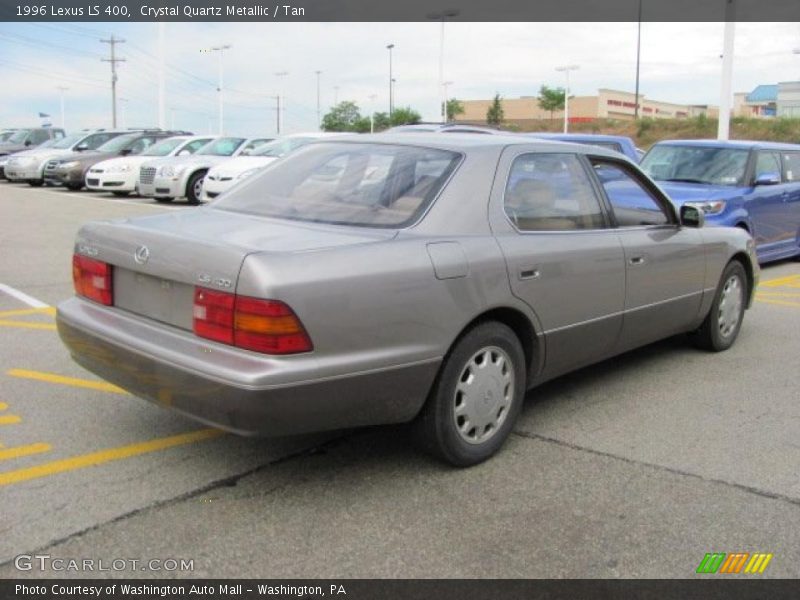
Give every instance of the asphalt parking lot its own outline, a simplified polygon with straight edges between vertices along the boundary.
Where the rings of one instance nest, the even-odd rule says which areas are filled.
[[[774,554],[762,577],[800,577],[800,392],[800,261],[787,261],[764,267],[758,295],[734,348],[720,355],[696,351],[681,338],[671,339],[566,376],[531,392],[514,434],[498,457],[475,468],[455,471],[411,449],[402,426],[279,440],[242,439],[212,430],[138,400],[75,366],[57,337],[53,323],[54,305],[72,294],[71,259],[74,233],[83,221],[193,209],[184,205],[163,206],[135,197],[127,199],[2,183],[0,191],[0,578],[66,576],[367,578],[372,577],[692,577],[706,552],[761,552]],[[192,570],[142,570],[140,566],[103,572],[18,570],[13,557],[24,554],[103,561],[191,560]]]

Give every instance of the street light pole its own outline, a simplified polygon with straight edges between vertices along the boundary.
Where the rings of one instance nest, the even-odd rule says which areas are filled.
[[[639,94],[640,72],[641,25],[642,23],[642,0],[639,0],[638,5],[638,17],[637,40],[636,68],[635,87],[635,100],[634,119],[637,120],[639,116]]]
[[[121,106],[121,125],[122,129],[127,128],[126,109],[127,104],[129,100],[125,98],[119,98]]]
[[[565,104],[564,111],[564,119],[563,132],[566,133],[568,132],[569,111],[568,111],[570,87],[569,76],[570,71],[576,70],[580,69],[578,65],[567,65],[558,67],[555,70],[559,72],[564,72],[566,75]]]
[[[377,96],[376,94],[372,94],[368,97],[371,101],[370,108],[370,133],[374,133],[374,103]]]
[[[392,115],[394,106],[393,97],[393,83],[394,81],[392,71],[393,69],[392,52],[395,45],[392,43],[386,46],[389,52],[389,114],[390,120]]]
[[[320,70],[316,70],[317,86],[316,94],[317,94],[316,100],[317,102],[317,123],[318,129],[321,128],[321,115],[320,92],[320,78],[322,71]]]
[[[283,127],[283,123],[282,112],[285,113],[286,98],[283,92],[283,85],[281,82],[284,77],[288,76],[288,71],[275,72],[275,76],[279,78],[278,91],[278,100],[277,104],[278,118],[278,134]],[[283,103],[281,103],[281,97],[283,97]]]
[[[723,55],[719,113],[717,139],[722,140],[729,140],[729,135],[732,89],[732,76],[734,52],[735,22],[735,0],[726,0]]]
[[[449,122],[449,116],[447,112],[447,101],[448,92],[447,94],[448,87],[455,82],[449,81],[443,81],[445,109],[444,107],[445,122]]]
[[[218,59],[219,70],[218,81],[218,96],[219,104],[218,108],[219,120],[219,134],[224,135],[224,112],[223,89],[224,74],[223,69],[223,52],[226,50],[231,48],[231,45],[227,44],[220,46],[213,47],[206,49],[201,49],[201,53],[219,52]]]
[[[61,128],[65,130],[65,109],[64,96],[64,92],[69,90],[70,88],[63,86],[57,86],[57,88],[60,92],[60,99],[61,121]]]
[[[444,83],[444,38],[445,20],[448,18],[454,18],[460,14],[459,10],[450,9],[437,13],[432,13],[427,16],[428,19],[441,21],[440,32],[439,72],[439,78],[438,82],[440,102],[440,114],[442,123],[446,123],[447,119],[446,110],[446,95]]]

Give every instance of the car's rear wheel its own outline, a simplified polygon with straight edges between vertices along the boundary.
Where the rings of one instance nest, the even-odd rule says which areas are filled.
[[[44,182],[41,180],[28,180],[28,184],[31,186],[35,187],[39,187],[43,186]]]
[[[453,465],[464,467],[479,463],[491,457],[502,445],[510,433],[522,407],[526,385],[524,352],[518,338],[510,328],[500,322],[484,322],[474,327],[458,340],[444,361],[425,406],[414,423],[415,435],[421,446],[430,453]]]
[[[206,174],[205,170],[192,175],[189,180],[187,185],[186,196],[189,204],[199,204],[202,191],[202,183]]]
[[[738,335],[743,319],[746,302],[748,283],[747,277],[743,265],[738,261],[734,260],[727,265],[722,275],[710,310],[700,328],[691,334],[692,340],[697,347],[711,351],[723,351],[732,346]]]
[[[113,191],[112,194],[117,197],[126,197],[130,195],[130,192],[126,191]]]
[[[66,187],[71,191],[78,191],[84,186],[81,184],[65,184]]]

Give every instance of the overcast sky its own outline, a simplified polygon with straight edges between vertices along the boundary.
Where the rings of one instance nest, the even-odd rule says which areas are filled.
[[[217,56],[199,52],[203,47],[232,44],[224,56],[226,133],[263,134],[275,132],[275,95],[280,93],[285,99],[284,132],[316,129],[316,70],[320,70],[322,114],[337,100],[355,100],[366,114],[370,109],[370,95],[375,94],[375,111],[388,109],[388,52],[384,46],[394,42],[395,106],[413,106],[428,120],[437,119],[440,25],[435,22],[409,23],[265,23],[245,24],[167,23],[167,125],[202,133],[217,128]],[[119,65],[118,97],[128,100],[119,105],[120,126],[148,126],[157,125],[157,25],[153,23],[82,23],[26,24],[0,23],[0,127],[39,125],[38,112],[50,113],[54,125],[60,125],[59,86],[65,86],[66,129],[111,126],[110,66],[99,59],[108,55],[109,46],[98,41],[112,34],[127,41],[118,46],[118,55],[127,61]],[[497,92],[507,98],[536,94],[541,85],[564,86],[564,75],[555,71],[558,65],[577,64],[581,68],[571,74],[571,92],[577,95],[595,95],[599,87],[634,91],[637,23],[447,23],[445,29],[445,80],[452,81],[448,96],[463,99],[485,99]],[[641,37],[641,93],[651,99],[690,104],[719,104],[723,23],[643,23]],[[799,23],[738,23],[736,29],[733,91],[750,91],[757,85],[800,79],[800,29]],[[287,70],[285,78],[274,75]]]

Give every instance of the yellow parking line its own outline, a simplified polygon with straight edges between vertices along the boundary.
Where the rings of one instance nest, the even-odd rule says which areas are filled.
[[[27,328],[32,329],[49,330],[53,330],[57,329],[55,324],[28,322],[0,320],[0,326],[7,327]]]
[[[771,292],[757,291],[757,296],[776,297],[783,297],[796,298],[800,298],[800,292]]]
[[[8,404],[4,403],[5,402],[0,402],[0,411],[4,410],[8,408]]]
[[[30,445],[14,447],[0,450],[0,461],[7,460],[50,451],[52,449],[50,445],[45,443],[35,443]]]
[[[756,300],[760,302],[777,305],[798,308],[800,308],[800,302],[793,302],[785,301],[770,299],[766,298],[756,297]]]
[[[21,422],[21,417],[14,415],[0,415],[0,425],[15,424]]]
[[[125,390],[109,383],[62,376],[56,374],[20,369],[12,369],[7,372],[9,376],[43,381],[48,383],[65,385],[93,389],[101,391],[122,394],[129,394]]]
[[[221,431],[214,429],[203,429],[196,431],[105,450],[54,461],[31,467],[8,472],[0,473],[0,486],[12,484],[60,473],[98,465],[108,462],[119,460],[178,446],[212,439],[225,434]]]
[[[5,318],[15,316],[23,316],[35,314],[46,314],[54,317],[56,311],[55,307],[46,307],[44,308],[39,308],[19,309],[4,311],[0,311],[0,318]]]
[[[793,276],[788,276],[760,282],[759,287],[770,287],[793,286],[793,284],[800,284],[800,275],[791,275]]]

